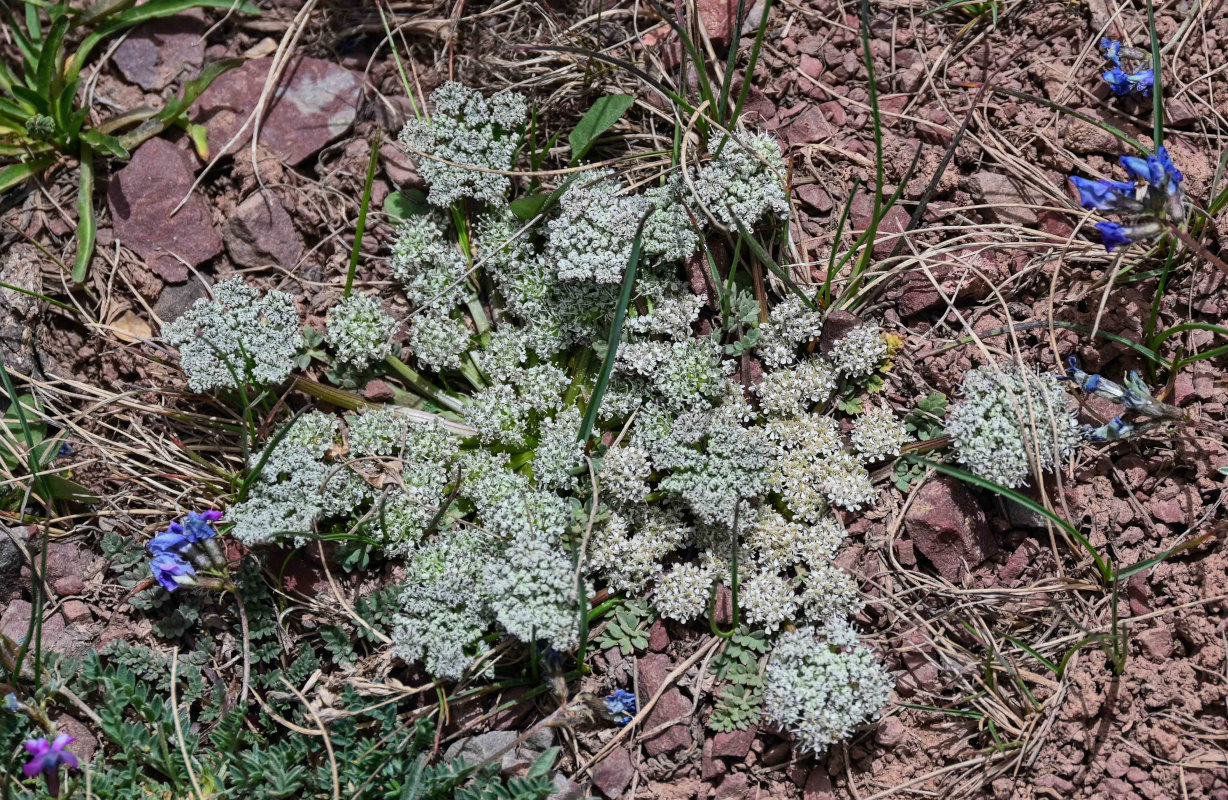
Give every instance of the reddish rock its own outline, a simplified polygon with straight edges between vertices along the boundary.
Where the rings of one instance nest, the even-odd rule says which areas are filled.
[[[1018,580],[1029,564],[1033,563],[1041,549],[1035,540],[1027,539],[1014,551],[1006,563],[999,572],[999,577],[1002,582],[1009,585]]]
[[[1105,770],[1108,775],[1113,778],[1122,778],[1126,775],[1130,767],[1131,758],[1129,753],[1125,751],[1118,751],[1109,755],[1105,764]]]
[[[712,780],[726,773],[728,769],[727,764],[719,758],[713,756],[712,751],[713,744],[712,739],[707,739],[702,747],[701,773],[703,780]]]
[[[187,280],[189,273],[188,265],[195,266],[220,254],[222,250],[222,238],[214,227],[208,205],[200,194],[194,192],[174,216],[170,213],[191,189],[194,177],[194,165],[190,154],[164,139],[153,138],[137,149],[128,164],[113,176],[107,194],[116,239],[139,255],[153,272],[169,283],[179,283]]]
[[[910,568],[915,567],[917,563],[915,547],[912,541],[907,539],[896,539],[893,544],[896,558],[902,566]]]
[[[685,718],[690,712],[691,706],[678,689],[669,689],[663,694],[646,719],[643,726],[644,731],[653,730],[671,721],[682,718],[684,720],[667,728],[644,742],[645,752],[650,756],[656,756],[691,747],[693,740],[690,727]]]
[[[879,744],[888,749],[896,747],[906,739],[908,732],[901,720],[897,717],[891,715],[880,724],[876,733],[876,739]]]
[[[72,736],[74,740],[70,749],[83,763],[89,761],[98,748],[99,743],[91,728],[76,718],[67,715],[63,715],[54,721],[56,732]]]
[[[604,796],[611,799],[619,797],[631,782],[634,769],[629,751],[624,748],[616,748],[593,767],[592,774],[593,784]]]
[[[90,620],[92,616],[89,606],[82,602],[77,600],[68,600],[61,606],[61,612],[69,625]]]
[[[716,602],[713,610],[713,614],[718,625],[724,626],[728,626],[732,624],[732,591],[722,582],[718,587]],[[752,372],[751,378],[755,377]]]
[[[1032,202],[1024,193],[1023,189],[1009,177],[1000,173],[978,172],[971,181],[968,188],[975,200],[991,207],[982,209],[982,213],[991,221],[1001,223],[1027,226],[1037,224],[1038,217],[1035,211],[1026,207]]]
[[[390,181],[400,188],[415,187],[423,187],[425,183],[419,174],[415,165],[407,153],[394,142],[385,142],[380,146],[379,153],[380,161]]]
[[[730,45],[737,6],[737,0],[697,0],[696,7],[701,22],[709,38],[713,43],[723,46]]]
[[[905,517],[905,526],[917,549],[930,560],[945,579],[954,582],[960,578],[965,565],[970,569],[980,564],[997,551],[997,544],[992,536],[983,510],[978,501],[959,480],[943,476],[932,479],[919,489]]]
[[[810,55],[803,54],[800,59],[800,70],[806,75],[817,80],[825,69],[822,61]]]
[[[1157,662],[1165,661],[1172,655],[1174,642],[1172,629],[1168,625],[1160,624],[1136,635],[1136,639],[1139,643],[1145,656],[1150,660]]]
[[[716,789],[714,800],[742,800],[752,795],[747,775],[743,773],[734,773],[727,776]]]
[[[909,220],[909,214],[899,204],[895,204],[888,210],[880,221],[876,230],[874,254],[880,257],[888,256],[900,240],[899,235],[906,230]],[[868,230],[872,219],[874,202],[872,195],[863,190],[858,192],[852,202],[849,215],[851,229],[857,236]]]
[[[789,145],[798,146],[832,139],[836,134],[836,130],[823,115],[817,106],[809,106],[791,122],[785,132]]]
[[[112,60],[125,79],[148,91],[159,91],[178,79],[190,80],[198,75],[204,63],[204,34],[206,27],[203,16],[198,10],[150,21],[135,28],[119,45],[112,55]]]
[[[863,324],[859,317],[852,313],[838,309],[829,313],[824,321],[818,344],[820,353],[825,356],[829,356],[837,342],[844,338],[849,332]]]
[[[1150,605],[1153,595],[1145,574],[1140,573],[1132,576],[1126,582],[1126,594],[1129,601],[1131,614],[1137,616],[1150,613],[1153,609]]]
[[[295,267],[305,245],[291,218],[275,195],[270,191],[264,190],[251,195],[237,207],[224,229],[224,239],[227,251],[234,262],[245,267],[255,268],[275,264],[289,270]]]
[[[81,594],[84,590],[84,582],[79,574],[70,574],[55,580],[52,585],[56,594],[61,597]]]
[[[789,760],[792,748],[790,742],[784,741],[776,744],[767,749],[763,754],[761,760],[764,765],[770,767],[782,764]]]
[[[815,767],[810,773],[803,789],[803,800],[835,800],[835,795],[830,777],[825,768],[821,765]]]
[[[1172,497],[1163,499],[1154,497],[1148,502],[1148,509],[1157,520],[1170,524],[1185,523],[1186,516],[1177,497]]]
[[[670,641],[667,629],[663,621],[659,619],[654,621],[649,630],[648,649],[654,653],[663,653],[668,646]]]
[[[385,382],[376,378],[367,383],[363,390],[363,394],[364,398],[373,402],[390,402],[395,399],[395,394],[392,388]]]
[[[716,733],[712,740],[712,755],[720,757],[729,757],[741,760],[745,758],[758,732],[758,725],[752,725],[748,729]]]
[[[260,129],[260,141],[292,165],[298,165],[349,130],[356,117],[362,84],[358,75],[329,61],[304,57],[294,61],[283,71],[277,92],[267,103]],[[192,121],[207,126],[209,148],[216,155],[240,129],[257,106],[271,65],[271,59],[258,59],[220,76],[198,99],[191,113]],[[227,152],[236,153],[249,139],[254,126],[250,125]]]
[[[797,189],[796,194],[801,201],[808,206],[820,212],[828,212],[833,208],[834,204],[828,193],[821,188],[818,184],[807,184]]]
[[[675,667],[674,663],[668,656],[657,653],[651,653],[637,659],[636,664],[639,696],[646,701],[656,694]]]

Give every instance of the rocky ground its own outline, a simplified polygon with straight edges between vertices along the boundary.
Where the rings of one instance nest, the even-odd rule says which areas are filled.
[[[1070,173],[1115,177],[1119,140],[1044,103],[977,88],[984,83],[1062,104],[1151,143],[1150,103],[1111,98],[1096,45],[1104,34],[1146,47],[1146,7],[1138,3],[1019,1],[1000,4],[996,18],[915,3],[873,2],[869,34],[882,121],[886,193],[901,191],[875,242],[875,302],[860,310],[905,340],[886,392],[902,408],[936,390],[952,396],[966,370],[996,355],[1058,371],[1068,355],[1113,379],[1134,368],[1161,383],[1189,423],[1138,439],[1086,448],[1042,489],[1051,506],[1119,564],[1134,563],[1205,535],[1187,550],[1122,582],[1116,602],[1128,657],[1119,675],[1098,642],[1084,643],[1058,676],[1035,657],[1057,661],[1089,635],[1112,632],[1114,596],[1091,583],[1088,559],[1059,529],[1020,506],[940,475],[904,494],[885,476],[876,508],[844,519],[853,537],[840,558],[871,600],[860,622],[899,678],[885,719],[817,761],[795,752],[787,735],[765,728],[715,735],[704,727],[714,680],[707,668],[713,641],[705,629],[654,623],[646,653],[625,657],[616,648],[594,655],[594,691],[631,676],[641,698],[661,696],[638,732],[583,728],[564,734],[573,780],[608,798],[880,798],[913,796],[1023,798],[1228,798],[1228,552],[1224,547],[1225,383],[1222,356],[1153,377],[1144,358],[1121,340],[1141,341],[1157,290],[1158,261],[1137,249],[1106,256],[1066,181]],[[0,290],[0,349],[9,368],[40,381],[74,430],[73,477],[103,497],[96,514],[63,521],[48,552],[46,578],[56,602],[42,629],[46,647],[75,654],[115,639],[152,640],[151,622],[124,605],[106,535],[145,536],[209,491],[166,445],[186,433],[166,412],[190,409],[173,353],[156,341],[160,328],[204,293],[202,278],[256,273],[298,296],[316,328],[347,267],[368,153],[381,133],[373,210],[393,191],[419,182],[413,164],[392,142],[410,110],[376,9],[274,1],[257,20],[190,13],[140,27],[108,51],[89,89],[98,114],[166,101],[207,62],[239,55],[249,60],[207,89],[190,116],[207,127],[212,162],[202,162],[179,136],[157,137],[100,173],[98,249],[76,315]],[[778,135],[792,166],[794,277],[816,283],[871,219],[875,150],[858,10],[851,2],[775,3],[743,119]],[[515,85],[538,102],[544,119],[575,120],[592,98],[613,87],[635,93],[640,107],[621,133],[658,112],[655,96],[618,70],[585,72],[575,54],[527,52],[523,45],[570,43],[572,34],[669,76],[680,62],[677,41],[641,3],[504,5],[394,3],[395,44],[406,69],[426,92],[450,76],[490,90]],[[1165,49],[1166,143],[1193,201],[1205,207],[1223,182],[1228,86],[1219,56],[1228,44],[1228,18],[1222,3],[1183,0],[1158,7],[1155,22]],[[57,296],[69,294],[59,261],[72,261],[75,186],[70,169],[36,190],[4,197],[0,282]],[[1159,329],[1188,322],[1220,324],[1226,314],[1225,276],[1203,257],[1181,260],[1159,304]],[[22,636],[31,612],[27,571],[7,537],[0,537],[0,633]],[[729,47],[737,1],[699,0],[697,10],[714,53]],[[391,225],[375,212],[362,248],[363,269],[382,276]],[[241,124],[261,102],[280,44],[291,56],[256,136]],[[1212,330],[1191,329],[1166,342],[1162,354],[1202,352],[1223,343]],[[525,702],[479,727],[525,731],[542,709]],[[291,588],[319,589],[320,566],[309,557],[293,569]],[[464,726],[487,710],[454,708],[450,741],[478,732]],[[1220,214],[1202,235],[1213,254],[1228,235],[1228,215]],[[1084,406],[1084,420],[1098,425],[1114,413],[1094,398]],[[64,718],[87,757],[92,736],[80,722]],[[934,193],[914,230],[908,217],[931,185]],[[751,32],[763,0],[747,11]]]

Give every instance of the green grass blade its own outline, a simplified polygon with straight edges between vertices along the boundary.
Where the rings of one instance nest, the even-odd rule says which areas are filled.
[[[733,20],[730,45],[724,69],[724,73],[717,103],[717,122],[728,128],[732,123],[726,119],[726,112],[728,108],[729,95],[732,87],[732,77],[736,66],[737,56],[743,19],[746,12],[746,0],[738,0]],[[746,76],[744,82],[751,78]]]
[[[905,453],[902,457],[911,462],[936,471],[1004,497],[1044,517],[1060,527],[1085,548],[1091,557],[1103,581],[1107,586],[1111,581],[1112,572],[1109,564],[1081,532],[1066,520],[1037,502],[1013,490],[965,471],[918,456]]]
[[[632,293],[642,249],[643,230],[652,210],[643,215],[639,221],[633,242],[622,284],[618,303],[615,309],[609,337],[607,350],[596,382],[586,408],[578,438],[586,446],[595,426],[600,406],[612,374],[627,310],[630,304]]]
[[[1008,634],[1002,636],[1016,646],[1022,649],[1034,658],[1040,663],[1052,672],[1060,679],[1061,675],[1058,669],[1058,665],[1019,639]]]
[[[1154,5],[1153,0],[1147,0],[1148,31],[1150,40],[1153,76],[1152,98],[1153,102],[1153,142],[1156,152],[1163,144],[1164,128],[1163,87],[1163,78],[1159,40],[1155,22]]]
[[[381,131],[377,128],[368,163],[353,246],[351,251],[343,297],[350,297],[365,229],[380,146],[381,140]]]
[[[94,186],[94,167],[93,148],[88,144],[83,142],[80,147],[80,176],[77,205],[78,218],[77,231],[77,250],[72,275],[73,281],[79,284],[85,280],[87,270],[94,251],[96,232],[96,219],[92,201]]]
[[[1163,552],[1152,557],[1135,563],[1120,570],[1117,576],[1119,580],[1150,569],[1155,566],[1172,557],[1192,549],[1212,538],[1212,534],[1204,534],[1186,540]]]
[[[745,224],[733,213],[732,209],[726,206],[727,210],[734,221],[740,235],[744,239],[754,255],[778,278],[812,310],[818,310],[818,305],[792,280],[787,271],[777,264],[755,238]]]
[[[748,96],[755,72],[766,32],[767,23],[773,0],[766,0],[749,59],[744,74],[743,81],[738,100],[730,117],[728,127],[732,127],[738,120],[742,109]]]
[[[855,176],[852,188],[839,218],[829,258],[829,262],[826,276],[820,292],[820,303],[824,308],[828,305],[830,298],[830,287],[836,273],[836,245],[843,236],[844,229],[851,211],[852,203],[860,186],[860,178]]]
[[[672,28],[682,43],[684,48],[689,56],[696,72],[701,99],[707,102],[710,109],[715,110],[717,101],[708,76],[705,62],[691,38],[672,15],[658,5],[657,0],[647,0],[648,5]],[[706,120],[701,119],[699,124],[706,129]]]

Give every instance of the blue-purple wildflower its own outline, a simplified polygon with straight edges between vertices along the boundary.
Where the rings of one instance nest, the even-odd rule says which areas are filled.
[[[603,700],[609,719],[616,724],[623,727],[630,723],[638,707],[635,695],[628,691],[619,689],[604,697]]]
[[[190,512],[183,523],[171,522],[165,532],[159,534],[149,543],[148,548],[153,557],[150,563],[152,573],[159,583],[170,592],[182,586],[195,584],[195,569],[189,558],[203,558],[207,566],[209,561],[216,558],[214,543],[209,541],[218,534],[212,526],[222,518],[221,511],[207,510],[201,513]],[[196,545],[205,545],[206,553],[197,552]]]
[[[27,740],[25,744],[26,751],[33,757],[23,767],[23,773],[30,779],[42,773],[47,784],[49,794],[58,797],[60,790],[60,781],[59,770],[62,765],[67,769],[80,770],[80,765],[76,756],[66,749],[75,739],[67,734],[58,734],[51,743],[44,737]]]
[[[1092,180],[1078,176],[1071,177],[1082,207],[1104,212],[1117,212],[1133,215],[1131,223],[1099,222],[1094,226],[1100,231],[1104,245],[1109,252],[1118,247],[1153,238],[1167,230],[1166,220],[1181,222],[1185,217],[1184,200],[1181,186],[1183,176],[1173,163],[1166,149],[1160,146],[1156,154],[1143,158],[1124,155],[1119,161],[1133,181]]]
[[[1100,427],[1085,426],[1086,437],[1094,441],[1115,441],[1141,433],[1160,424],[1165,420],[1179,420],[1185,416],[1177,407],[1155,400],[1150,389],[1136,371],[1129,371],[1123,385],[1096,374],[1089,374],[1079,368],[1073,355],[1068,361],[1065,378],[1086,392],[1103,398],[1151,421],[1131,422],[1118,415]]]
[[[1119,42],[1105,38],[1101,42],[1101,49],[1106,59],[1114,66],[1101,75],[1116,95],[1122,97],[1133,94],[1145,97],[1149,97],[1154,86],[1154,71],[1150,68],[1141,68],[1141,64],[1148,54],[1143,51],[1126,46]],[[1128,66],[1140,67],[1131,71]],[[1123,66],[1123,58],[1128,60]]]

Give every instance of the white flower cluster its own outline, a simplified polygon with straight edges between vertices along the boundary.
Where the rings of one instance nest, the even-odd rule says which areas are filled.
[[[880,327],[873,324],[865,324],[854,328],[834,343],[829,357],[836,370],[842,375],[851,379],[863,378],[872,374],[888,355],[889,345]]]
[[[718,143],[716,156],[703,166],[695,182],[695,190],[706,209],[724,225],[736,231],[737,220],[749,229],[769,218],[786,219],[789,213],[789,204],[784,182],[787,170],[777,141],[770,133],[760,133],[738,140],[726,136]]]
[[[869,649],[859,644],[857,633],[846,623],[836,623],[819,630],[808,626],[782,635],[776,643],[764,675],[764,711],[769,720],[794,734],[802,750],[821,755],[831,744],[844,740],[859,726],[874,719],[886,703],[894,683],[891,677],[877,662]]]
[[[871,406],[856,418],[850,437],[851,443],[860,456],[868,462],[878,462],[889,456],[899,456],[901,446],[912,440],[904,424],[888,406]]]
[[[1054,376],[1019,369],[1012,365],[989,364],[969,371],[961,384],[960,399],[951,409],[946,426],[958,460],[979,476],[1009,488],[1026,485],[1032,472],[1031,465],[1036,458],[1042,470],[1052,471],[1055,460],[1067,458],[1083,439],[1076,416],[1071,411],[1070,399]]]
[[[625,195],[618,181],[608,169],[581,176],[559,199],[559,214],[548,222],[547,260],[554,266],[561,281],[589,281],[597,283],[620,283],[626,268],[640,219],[651,207],[644,197]]]
[[[401,141],[409,147],[434,158],[423,156],[418,159],[418,171],[430,187],[428,197],[430,204],[445,208],[462,198],[470,197],[492,205],[505,199],[510,190],[510,178],[498,172],[510,170],[517,147],[520,128],[524,123],[528,110],[525,98],[518,93],[502,92],[487,99],[478,91],[450,81],[431,93],[432,115],[428,120],[410,120],[401,134]]]
[[[771,309],[768,321],[760,326],[760,338],[755,350],[765,365],[773,369],[791,365],[796,362],[798,347],[818,339],[822,331],[822,317],[819,312],[810,310],[796,294],[790,294]]]
[[[215,389],[234,389],[243,384],[275,384],[285,380],[295,367],[297,356],[304,343],[293,298],[284,292],[271,291],[261,297],[260,292],[236,277],[217,283],[212,290],[213,300],[199,299],[177,319],[164,328],[163,335],[167,342],[180,350],[181,365],[187,373],[192,391],[203,392]]]
[[[329,311],[327,319],[327,340],[340,364],[357,371],[361,371],[382,360],[391,352],[391,337],[396,324],[394,320],[381,306],[377,298],[373,296],[354,294],[338,303]]]

